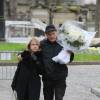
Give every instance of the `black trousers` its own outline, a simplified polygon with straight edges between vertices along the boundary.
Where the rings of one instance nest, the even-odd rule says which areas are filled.
[[[44,96],[44,100],[53,100],[53,99],[55,95],[55,100],[63,100],[63,97],[65,93],[66,87],[66,80],[43,80],[43,90]]]

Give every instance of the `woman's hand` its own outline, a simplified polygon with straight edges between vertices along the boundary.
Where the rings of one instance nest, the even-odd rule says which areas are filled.
[[[31,56],[31,53],[29,51],[25,50],[21,53],[17,54],[17,57],[20,62],[22,59],[26,59]]]
[[[22,59],[21,54],[18,54],[17,57],[18,61],[21,61]]]

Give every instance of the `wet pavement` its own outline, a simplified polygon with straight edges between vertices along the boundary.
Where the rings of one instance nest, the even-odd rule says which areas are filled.
[[[91,88],[95,87],[99,85],[100,87],[100,65],[70,65],[69,67],[68,65],[69,71],[69,76],[68,76],[66,81],[67,83],[66,94],[65,92],[64,100],[100,100],[100,98],[91,93]],[[12,80],[0,80],[0,100],[14,100],[13,95],[13,93],[10,87],[11,81]],[[41,96],[40,100],[43,100],[43,94],[41,90]]]

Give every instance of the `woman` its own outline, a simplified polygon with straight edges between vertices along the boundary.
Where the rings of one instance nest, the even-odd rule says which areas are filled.
[[[13,81],[11,85],[12,88],[15,92],[16,90],[17,95],[17,99],[20,100],[39,100],[40,94],[41,82],[39,74],[41,74],[43,72],[42,67],[42,61],[41,57],[42,57],[39,46],[40,46],[40,44],[34,37],[29,43],[27,47],[29,49],[27,50],[22,52],[21,55],[22,60],[19,61],[17,69],[14,76]]]

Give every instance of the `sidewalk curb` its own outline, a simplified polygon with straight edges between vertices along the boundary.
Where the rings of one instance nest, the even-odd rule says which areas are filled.
[[[67,65],[100,65],[100,62],[73,62],[69,64]]]
[[[68,64],[66,65],[100,65],[100,62],[73,62]],[[3,63],[5,62],[0,62],[0,66],[16,66],[17,64],[17,62],[9,62],[11,63],[7,62]]]
[[[91,88],[91,93],[95,94],[96,96],[100,97],[100,88]]]

